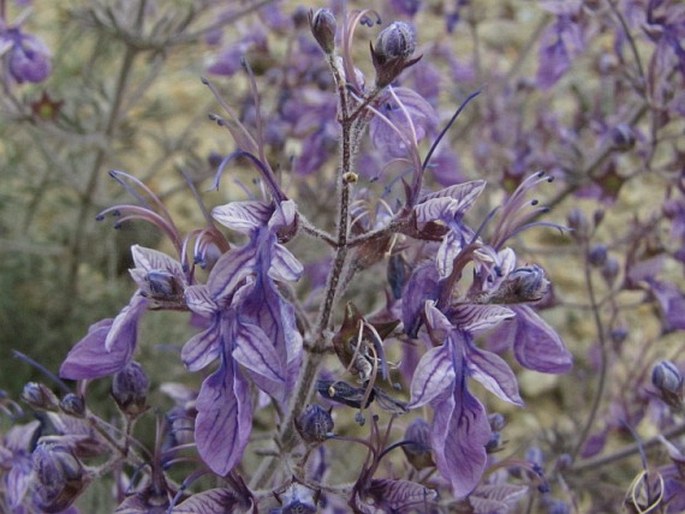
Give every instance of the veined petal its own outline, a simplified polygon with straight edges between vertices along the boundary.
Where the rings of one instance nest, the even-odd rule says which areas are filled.
[[[438,296],[438,277],[437,272],[432,262],[416,268],[409,279],[402,298],[402,319],[405,332],[412,337],[416,337],[420,323],[426,300],[435,300]]]
[[[209,317],[216,313],[218,309],[216,303],[212,300],[209,288],[204,284],[199,284],[186,287],[184,294],[186,304],[191,311],[205,317]]]
[[[500,305],[492,305],[468,304],[457,306],[449,312],[449,319],[454,326],[466,332],[474,334],[481,331],[490,329],[498,325],[500,322],[513,319],[516,315],[511,309]]]
[[[487,389],[501,399],[519,406],[524,404],[519,394],[518,385],[515,375],[507,363],[501,358],[494,353],[478,349],[471,346],[467,351],[466,363],[472,377],[479,382]]]
[[[165,270],[171,273],[178,278],[185,281],[185,278],[181,264],[163,252],[133,244],[131,248],[132,257],[136,268],[139,268],[147,272],[159,270]]]
[[[465,387],[462,381],[457,381],[453,393],[442,400],[433,403],[434,415],[431,436],[431,444],[433,448],[438,470],[451,484],[455,498],[464,498],[479,484],[485,468],[487,457],[485,446],[491,438],[491,430],[484,407]]]
[[[113,321],[112,326],[105,340],[105,349],[110,352],[115,344],[128,344],[131,348],[130,353],[132,354],[137,342],[137,329],[138,321],[141,315],[146,309],[148,303],[146,298],[141,295],[138,290],[133,296],[127,306],[123,308]]]
[[[273,213],[273,206],[269,203],[258,201],[237,201],[221,206],[215,207],[212,211],[212,217],[224,226],[243,233],[248,234],[253,230],[266,226]]]
[[[255,264],[255,248],[249,244],[245,246],[237,249],[232,249],[222,255],[218,260],[210,273],[207,283],[211,297],[216,301],[219,302],[232,294],[241,282],[241,281],[254,272]]]
[[[374,499],[374,505],[382,509],[386,512],[396,512],[400,511],[404,512],[412,507],[417,507],[436,500],[438,496],[436,491],[429,489],[422,485],[408,480],[396,480],[384,478],[382,479],[373,479],[370,485],[366,491],[367,495]]]
[[[209,328],[197,334],[187,341],[183,347],[181,353],[182,360],[189,371],[193,372],[202,369],[216,359],[219,355],[221,349],[220,340],[221,342],[219,327],[217,321],[213,321]]]
[[[484,180],[476,180],[450,186],[436,192],[428,194],[420,199],[420,203],[439,198],[448,198],[457,201],[461,211],[467,210],[475,201],[485,188],[487,182]]]
[[[273,210],[273,214],[268,222],[268,226],[271,231],[277,230],[283,227],[291,226],[294,222],[297,211],[296,203],[292,200],[287,200],[280,202],[279,206]]]
[[[441,279],[449,276],[452,272],[454,263],[454,259],[458,256],[462,249],[462,234],[450,229],[444,236],[440,246],[436,255],[436,263],[439,276]]]
[[[430,402],[443,393],[453,385],[456,375],[450,345],[447,343],[438,347],[434,347],[423,355],[414,373],[410,389],[411,391],[411,397],[408,408],[418,408]]]
[[[271,265],[267,274],[275,280],[286,281],[298,281],[303,272],[303,266],[291,252],[283,245],[277,243],[273,245]]]
[[[172,514],[222,514],[228,512],[232,512],[240,506],[240,502],[230,489],[215,488],[194,494],[174,508]]]
[[[250,436],[252,425],[252,408],[248,392],[248,386],[230,357],[223,361],[219,369],[204,381],[196,402],[196,407],[198,412],[195,424],[195,439],[199,453],[204,462],[219,476],[225,476],[241,459]]]
[[[431,338],[435,344],[442,344],[448,338],[455,328],[450,321],[435,305],[435,301],[431,300],[427,300],[425,303],[425,314],[426,324],[428,325]]]
[[[565,373],[571,369],[573,361],[572,356],[565,346],[558,334],[530,307],[526,305],[518,305],[512,307],[516,314],[515,327],[510,331],[515,356],[522,366],[534,370],[546,373]]]
[[[105,348],[105,340],[112,326],[113,319],[103,320],[92,326],[87,335],[77,343],[69,352],[61,366],[59,374],[63,378],[77,380],[98,378],[113,374],[122,369],[132,357],[133,347],[122,339],[115,341],[109,352]]]
[[[235,340],[235,344],[232,355],[237,362],[252,372],[273,382],[284,385],[286,380],[286,371],[281,369],[279,357],[271,341],[260,327],[251,323],[239,322],[236,331]]]
[[[458,205],[456,201],[450,198],[442,197],[438,198],[434,198],[420,203],[414,207],[414,211],[417,221],[420,225],[428,222],[440,220],[448,220],[453,218]]]

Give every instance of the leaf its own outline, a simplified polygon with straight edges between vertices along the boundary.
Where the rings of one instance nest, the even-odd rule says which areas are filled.
[[[200,456],[210,469],[220,476],[224,476],[240,462],[251,432],[252,420],[252,409],[248,391],[248,385],[235,367],[232,359],[224,357],[221,367],[203,382],[196,402],[197,414],[195,426],[195,439]]]
[[[450,345],[447,343],[438,347],[434,347],[423,355],[414,373],[410,389],[411,391],[411,398],[408,408],[412,409],[420,407],[432,401],[452,385],[456,376]]]
[[[227,227],[240,232],[248,234],[252,231],[266,226],[273,213],[273,206],[269,203],[258,201],[235,201],[225,205],[216,207],[212,211],[212,217],[221,224]]]
[[[177,506],[172,511],[173,514],[224,514],[228,512],[234,512],[234,508],[240,505],[239,501],[233,493],[229,489],[215,488],[195,494]]]
[[[455,498],[464,498],[477,486],[483,474],[487,459],[485,447],[491,436],[491,430],[485,410],[481,403],[469,393],[464,384],[456,381],[453,393],[445,399],[432,404],[434,415],[431,436],[431,444],[433,448],[438,470],[451,484]]]

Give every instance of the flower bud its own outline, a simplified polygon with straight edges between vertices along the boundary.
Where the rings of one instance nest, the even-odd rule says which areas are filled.
[[[62,411],[69,415],[80,418],[84,417],[85,413],[85,403],[83,397],[73,393],[69,393],[63,397],[60,403],[60,407]]]
[[[573,231],[572,235],[576,238],[582,238],[586,236],[588,232],[589,228],[589,224],[588,220],[586,216],[581,209],[576,207],[571,210],[567,217],[567,221],[568,225]]]
[[[317,404],[310,404],[305,410],[297,419],[296,426],[303,440],[308,443],[317,443],[325,441],[333,435],[332,431],[334,427],[334,423],[330,411],[323,408]]]
[[[332,54],[335,48],[336,20],[334,14],[329,9],[321,8],[315,12],[310,10],[309,15],[309,20],[310,28],[314,37],[319,45],[326,54]]]
[[[377,37],[375,46],[371,46],[372,59],[376,72],[376,83],[378,87],[384,87],[388,85],[406,68],[417,62],[421,57],[412,60],[408,59],[416,49],[416,42],[414,30],[410,25],[404,22],[394,22],[383,30]]]
[[[430,425],[423,418],[417,418],[407,428],[404,438],[408,443],[402,446],[405,455],[413,467],[419,470],[435,465],[432,456],[430,440]]]
[[[550,281],[546,278],[544,270],[539,266],[534,265],[516,268],[504,279],[499,288],[488,297],[488,303],[510,303],[533,302],[541,300],[547,293],[550,287]]]
[[[117,404],[123,412],[134,418],[145,410],[146,399],[149,387],[149,380],[141,365],[134,361],[132,361],[124,368],[113,376],[111,392]]]
[[[613,285],[619,273],[619,264],[617,260],[612,257],[608,257],[601,270],[601,274],[604,279],[609,286]]]
[[[24,387],[21,395],[21,399],[33,408],[37,410],[45,410],[56,411],[59,405],[59,401],[56,395],[45,385],[41,383],[29,382]]]
[[[394,298],[397,300],[401,298],[405,283],[408,280],[409,272],[407,264],[401,254],[397,253],[390,256],[387,267],[387,279],[391,289]]]
[[[618,124],[609,131],[609,136],[614,149],[620,152],[624,152],[630,150],[635,144],[635,136],[631,127],[626,124]]]
[[[40,441],[33,453],[33,466],[38,484],[37,490],[40,507],[45,512],[59,512],[68,508],[81,493],[87,484],[88,479],[80,462],[68,446],[55,442],[48,442]]]
[[[148,286],[148,290],[145,294],[152,299],[158,300],[171,301],[177,300],[182,297],[183,293],[182,286],[175,275],[166,270],[161,269],[159,270],[152,270],[145,275],[145,282]]]
[[[20,84],[26,82],[39,83],[45,80],[51,72],[50,51],[44,43],[33,35],[23,33],[17,28],[13,28],[6,31],[4,35],[6,39],[10,41],[10,48],[6,55],[8,60],[8,66],[9,72],[16,82]]]
[[[607,247],[602,244],[597,244],[592,246],[589,250],[588,255],[588,260],[591,265],[596,267],[601,266],[606,262],[607,258]]]
[[[670,361],[664,360],[657,364],[652,371],[652,383],[657,389],[661,395],[662,400],[670,406],[674,408],[678,408],[682,406],[683,396],[683,384],[684,380],[682,374],[675,364]]]

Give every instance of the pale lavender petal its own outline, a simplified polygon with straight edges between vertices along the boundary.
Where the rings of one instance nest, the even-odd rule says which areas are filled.
[[[219,476],[225,476],[241,459],[250,436],[252,424],[252,408],[248,392],[248,385],[238,371],[230,358],[224,361],[219,369],[204,381],[196,402],[197,414],[195,426],[195,439],[199,453],[204,462]]]
[[[428,325],[431,338],[436,344],[442,344],[454,331],[454,327],[451,322],[435,305],[435,301],[431,300],[427,300],[425,303],[425,314],[426,324]]]
[[[273,212],[273,208],[271,204],[259,201],[243,201],[239,202],[232,202],[223,206],[215,207],[212,211],[212,217],[221,224],[227,227],[240,232],[249,234],[253,230],[266,226]]]
[[[654,280],[649,281],[652,292],[659,303],[663,314],[667,331],[678,329],[685,329],[685,298],[682,292],[676,285]]]
[[[443,393],[452,386],[456,376],[452,356],[451,346],[447,343],[441,346],[433,348],[423,355],[414,373],[410,389],[411,393],[411,398],[408,407],[413,409],[420,407],[430,402]]]
[[[431,200],[440,198],[456,200],[460,210],[465,211],[471,206],[480,195],[484,189],[487,183],[485,180],[476,180],[458,184],[444,188],[436,192],[425,195],[419,201],[424,202]]]
[[[449,231],[443,238],[443,239],[436,255],[436,263],[439,277],[442,279],[448,277],[452,272],[455,258],[458,256],[462,249],[462,235],[455,231]]]
[[[466,332],[474,334],[481,331],[493,328],[503,321],[512,319],[516,316],[512,310],[506,307],[498,305],[489,305],[467,304],[456,307],[449,312],[448,316],[453,325]]]
[[[222,255],[216,263],[209,275],[207,283],[211,297],[218,302],[228,297],[234,292],[237,287],[249,274],[254,273],[255,260],[255,249],[250,244],[244,247],[230,250]]]
[[[546,373],[565,373],[571,369],[573,362],[572,356],[557,333],[530,307],[526,305],[519,305],[511,308],[516,312],[516,319],[512,323],[510,335],[515,355],[521,365],[530,369]]]
[[[10,469],[5,478],[6,495],[10,508],[16,509],[20,506],[33,479],[33,464],[28,452],[23,456],[18,458],[14,458]]]
[[[71,349],[61,366],[59,374],[63,378],[77,380],[97,378],[113,374],[122,369],[131,359],[134,347],[122,338],[115,341],[109,352],[105,348],[105,340],[111,328],[113,320],[107,319],[98,323],[97,328],[93,329]]]
[[[185,278],[181,264],[166,254],[165,253],[138,245],[133,245],[131,248],[132,257],[136,268],[140,268],[146,272],[161,270],[166,270],[182,280]]]
[[[235,344],[232,355],[237,362],[252,372],[270,381],[277,383],[283,388],[285,381],[286,371],[282,368],[278,354],[271,341],[260,327],[251,323],[239,322],[236,330],[235,339]]]
[[[502,400],[521,406],[523,403],[519,393],[517,380],[513,372],[507,363],[501,358],[494,353],[478,349],[474,347],[470,347],[467,351],[467,357],[466,361],[471,377],[480,382],[483,386]]]
[[[507,514],[514,508],[518,501],[525,496],[529,489],[526,485],[515,485],[504,483],[500,484],[486,484],[478,486],[476,490],[469,496],[469,502],[474,510],[474,514]]]
[[[137,343],[137,329],[139,318],[146,309],[148,300],[137,291],[131,299],[128,305],[124,307],[114,319],[110,330],[105,340],[105,347],[106,351],[111,351],[114,345],[119,345],[126,344],[131,347],[130,351],[132,355]]]
[[[217,488],[194,494],[174,508],[171,513],[176,514],[224,514],[228,512],[234,512],[234,509],[238,507],[240,503],[232,491],[228,489],[222,489]]]
[[[219,356],[221,349],[221,340],[218,322],[214,321],[209,328],[197,334],[185,343],[181,352],[181,357],[187,369],[194,372],[202,369],[212,362]]]
[[[417,222],[421,225],[432,221],[450,219],[452,218],[457,206],[457,202],[451,198],[443,197],[430,199],[418,204],[414,207],[414,211]]]
[[[268,273],[271,278],[282,281],[298,281],[303,272],[303,266],[291,252],[287,248],[280,244],[274,243],[271,264]]]
[[[443,477],[450,481],[455,498],[462,498],[468,495],[478,484],[483,474],[487,459],[485,447],[491,436],[491,430],[484,407],[477,399],[470,394],[463,384],[458,381],[453,394],[441,401],[433,403],[434,414],[431,438],[431,444],[433,448],[437,467]]]
[[[195,313],[205,317],[210,317],[217,312],[218,308],[216,304],[211,297],[209,288],[203,284],[199,284],[197,285],[192,285],[185,288],[184,293],[185,303],[190,310]]]
[[[297,212],[297,206],[293,200],[287,200],[280,202],[277,208],[273,210],[273,214],[268,222],[268,226],[271,231],[277,230],[281,228],[290,226],[294,223]]]

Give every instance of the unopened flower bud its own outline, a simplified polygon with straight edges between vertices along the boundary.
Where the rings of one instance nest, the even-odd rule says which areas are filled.
[[[494,413],[488,416],[488,420],[490,427],[492,431],[499,431],[503,430],[506,425],[506,420],[504,416],[500,413]]]
[[[592,246],[589,250],[588,255],[588,260],[590,264],[597,267],[602,266],[606,262],[607,258],[607,247],[602,244],[597,244]]]
[[[567,217],[567,221],[568,225],[573,231],[572,235],[577,238],[583,238],[587,233],[589,228],[589,224],[588,220],[586,216],[581,209],[576,207],[571,210]]]
[[[617,260],[612,257],[608,257],[601,270],[601,274],[604,279],[609,286],[613,285],[619,273],[619,264]]]
[[[69,415],[76,417],[84,417],[85,413],[85,403],[83,397],[73,393],[69,393],[63,397],[60,403],[60,407],[62,411]]]
[[[297,419],[296,426],[303,440],[308,443],[317,443],[325,441],[332,436],[332,431],[334,427],[334,423],[330,411],[323,408],[317,404],[310,404],[305,410]]]
[[[149,380],[141,365],[134,361],[132,361],[124,368],[113,376],[111,392],[116,402],[123,412],[133,417],[138,415],[145,410],[146,399],[149,387]]]
[[[9,49],[6,54],[7,64],[9,72],[15,81],[20,84],[25,82],[38,83],[42,82],[50,75],[51,67],[50,51],[44,43],[33,35],[24,33],[19,28],[11,28],[3,34],[9,45]]]
[[[315,11],[310,11],[309,16],[309,23],[313,35],[319,45],[326,54],[331,54],[335,48],[336,20],[334,14],[328,9],[322,8]]]
[[[430,437],[430,425],[422,418],[417,418],[407,428],[404,438],[408,443],[402,446],[405,455],[412,466],[418,470],[434,466],[434,463],[431,450]]]
[[[151,299],[171,301],[178,299],[182,296],[183,292],[182,287],[176,276],[166,270],[152,270],[145,275],[145,281],[149,290],[145,292]]]
[[[58,409],[59,401],[56,395],[45,385],[41,383],[29,382],[24,387],[21,395],[21,399],[33,408],[39,410],[47,410],[54,411]]]
[[[661,395],[662,400],[670,406],[674,408],[681,408],[683,399],[683,384],[684,380],[682,374],[675,364],[670,361],[664,360],[657,364],[652,371],[652,384],[657,388]]]
[[[508,275],[501,284],[499,288],[488,297],[488,303],[510,303],[533,302],[541,300],[547,293],[550,287],[550,282],[546,277],[544,271],[540,266],[533,265],[516,268]]]
[[[624,152],[630,150],[635,144],[635,136],[631,127],[625,124],[618,124],[610,130],[609,136],[614,149],[620,152]]]
[[[38,485],[37,490],[39,503],[42,510],[49,513],[62,511],[69,507],[85,488],[88,480],[84,472],[83,467],[70,448],[63,444],[52,442],[39,442],[33,453],[33,467],[35,471]]]
[[[391,289],[393,296],[396,300],[401,298],[404,286],[408,278],[409,272],[407,264],[401,254],[397,253],[390,256],[387,267],[387,279]]]
[[[388,85],[406,68],[417,62],[419,58],[413,60],[409,59],[416,49],[416,42],[414,30],[410,25],[404,22],[394,22],[383,30],[377,37],[375,47],[371,46],[372,59],[376,72],[376,83],[378,87],[384,87]]]

